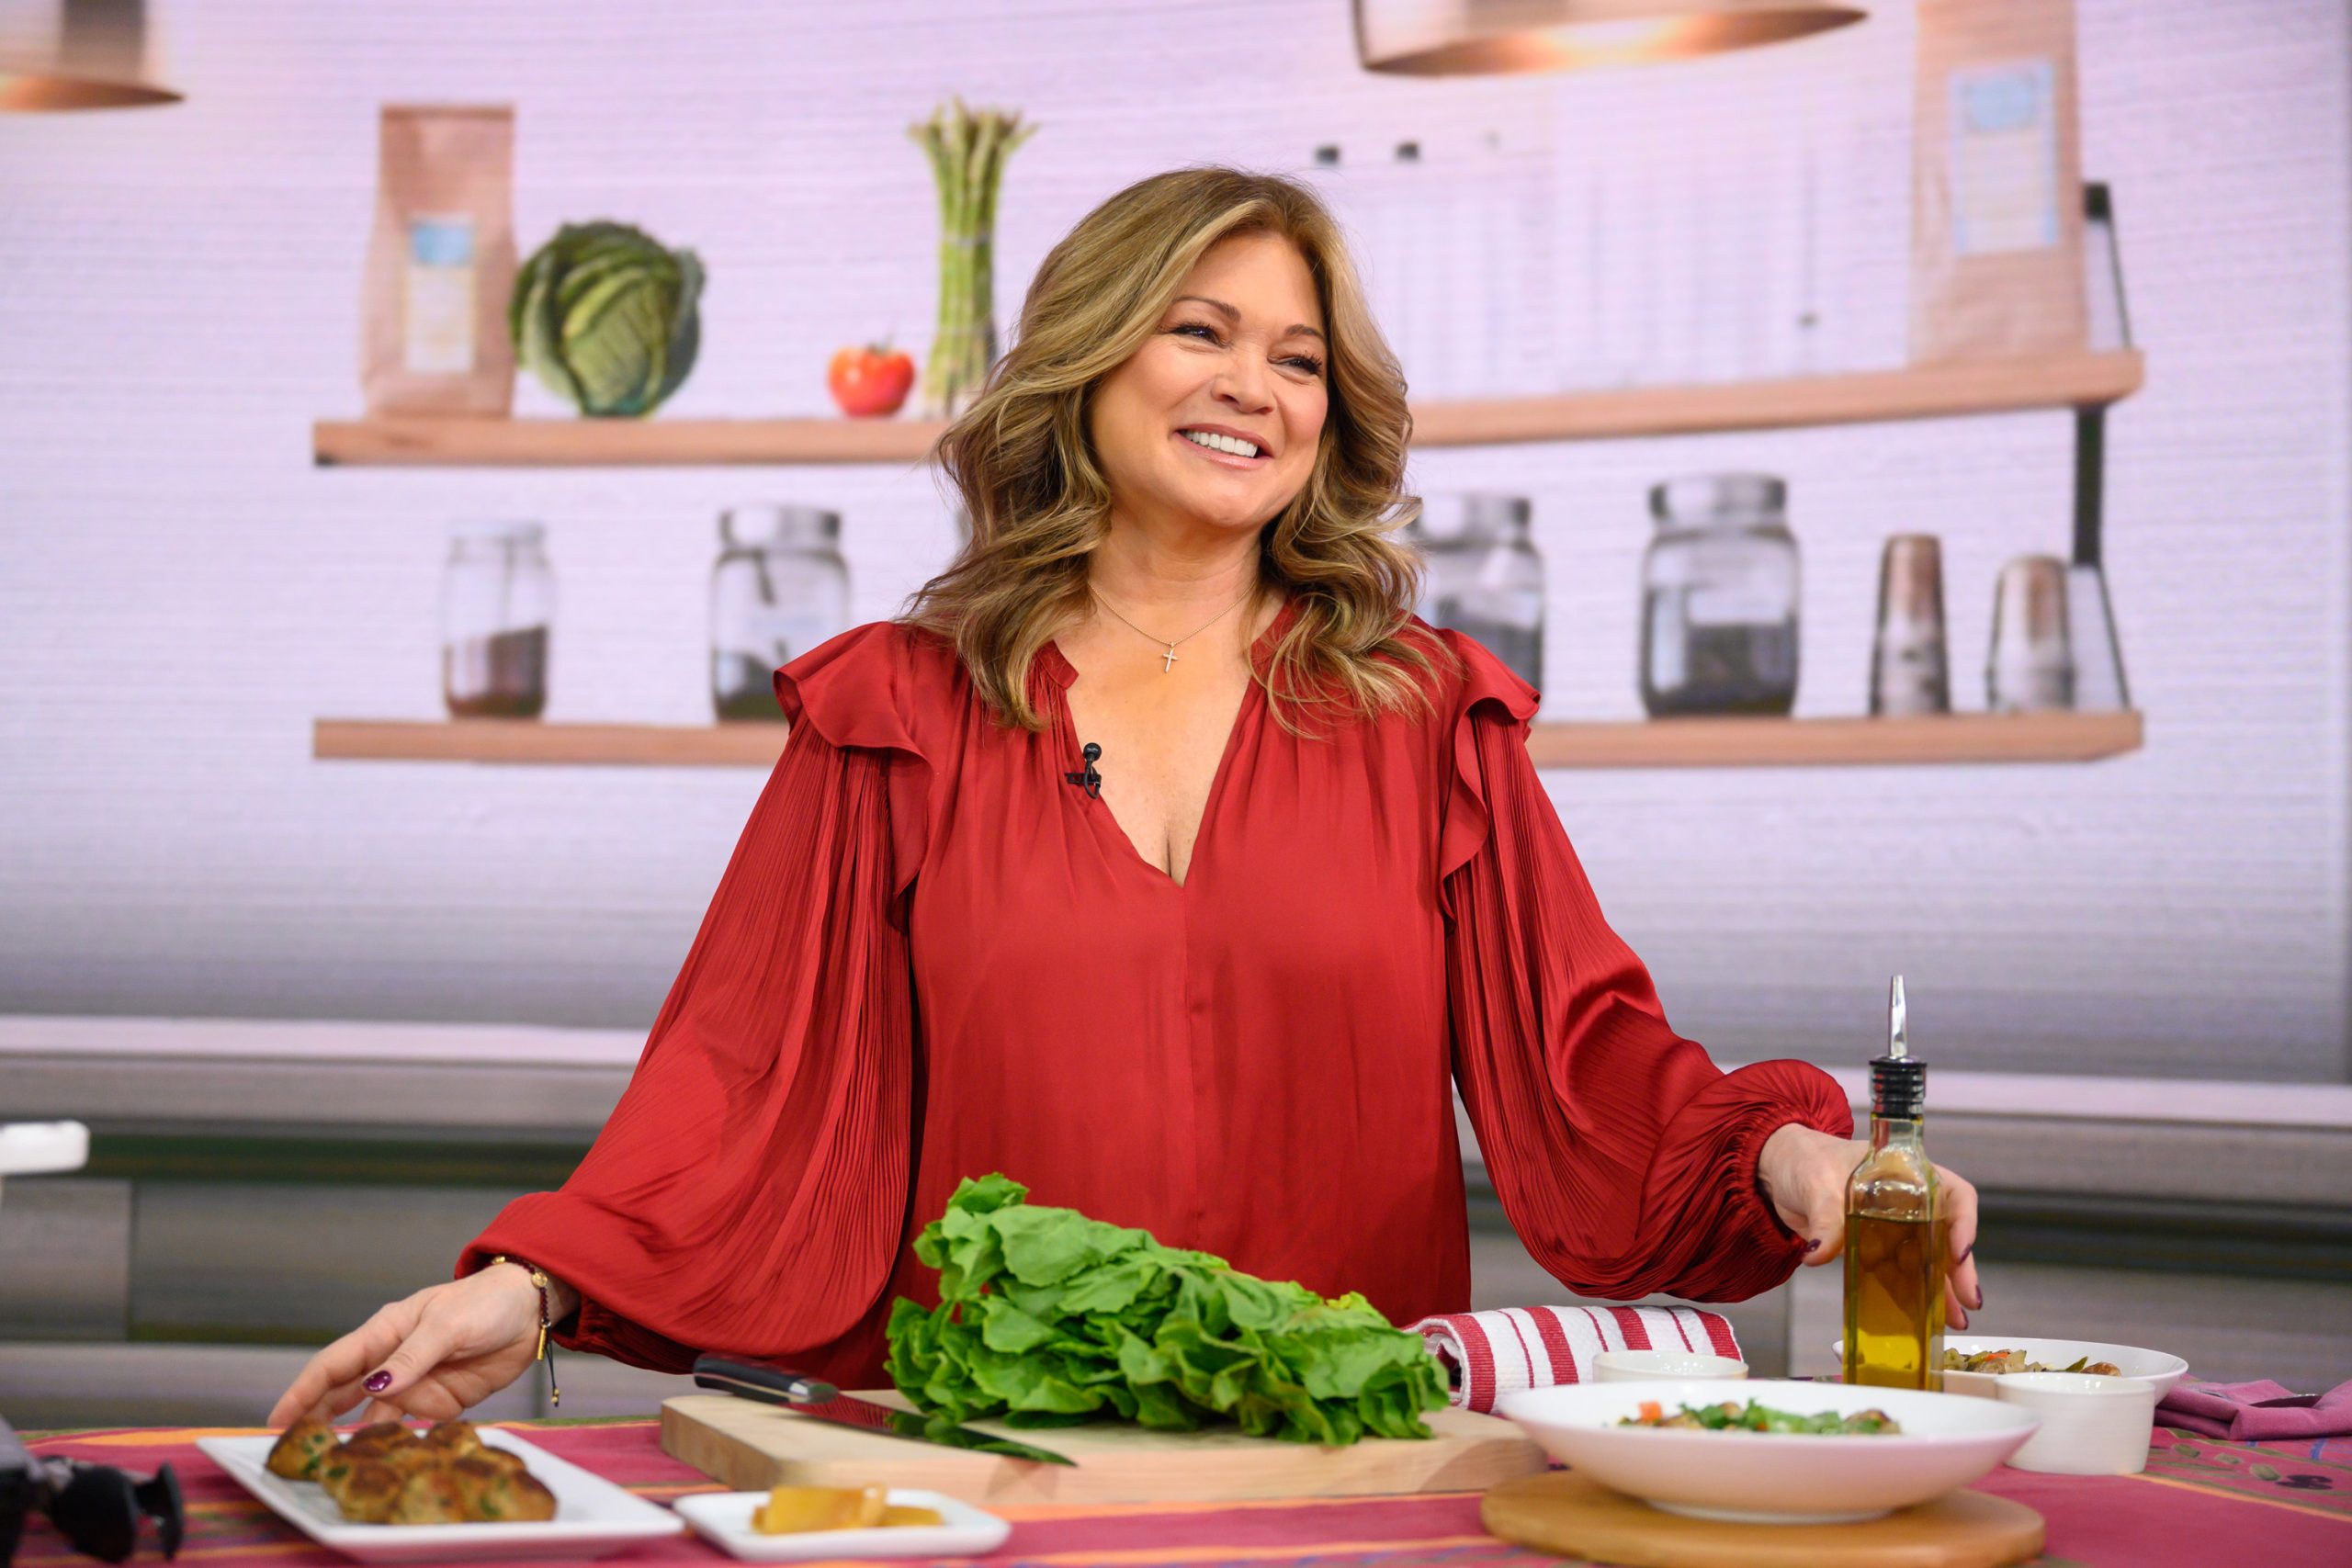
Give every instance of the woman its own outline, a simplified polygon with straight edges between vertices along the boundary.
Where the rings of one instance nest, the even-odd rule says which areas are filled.
[[[1326,211],[1297,184],[1212,167],[1146,179],[1092,211],[1041,265],[1012,347],[940,450],[973,523],[973,539],[900,622],[858,627],[777,672],[791,732],[621,1102],[565,1188],[516,1200],[461,1257],[456,1279],[391,1304],[314,1358],[275,1410],[449,1416],[515,1378],[532,1360],[544,1269],[560,1343],[676,1371],[703,1348],[775,1357],[846,1387],[877,1384],[891,1299],[936,1300],[907,1242],[964,1178],[1001,1169],[1058,1203],[1329,1293],[1359,1289],[1398,1323],[1468,1304],[1470,1258],[1451,1090],[1458,1085],[1503,1205],[1532,1254],[1578,1292],[1741,1299],[1838,1253],[1845,1179],[1859,1157],[1843,1094],[1810,1066],[1772,1061],[1724,1075],[1668,1026],[1644,966],[1607,927],[1523,745],[1536,694],[1472,640],[1412,619],[1416,566],[1396,538],[1409,423],[1404,389]],[[1973,1190],[1952,1177],[1955,1324],[1975,1304]]]

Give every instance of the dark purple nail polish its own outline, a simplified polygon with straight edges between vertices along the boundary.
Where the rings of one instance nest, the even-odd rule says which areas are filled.
[[[366,1379],[362,1386],[370,1393],[380,1393],[390,1386],[392,1381],[392,1374],[388,1371],[379,1371]]]
[[[1819,1238],[1812,1238],[1806,1242],[1804,1251],[1809,1255],[1819,1250],[1823,1245],[1823,1240]]]
[[[1972,1310],[1981,1310],[1984,1305],[1984,1296],[1981,1282],[1974,1290],[1973,1293],[1974,1298],[1971,1303]]]
[[[1966,1262],[1973,1255],[1975,1242],[1972,1240],[1969,1246],[1960,1257],[1959,1262]]]
[[[1962,1320],[1961,1327],[1964,1332],[1970,1325],[1970,1317],[1968,1312],[1964,1310],[1961,1313]]]

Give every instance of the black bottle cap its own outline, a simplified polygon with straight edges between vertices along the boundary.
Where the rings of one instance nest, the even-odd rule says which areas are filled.
[[[1873,1114],[1882,1118],[1917,1120],[1923,1116],[1927,1074],[1926,1062],[1907,1055],[1877,1057],[1871,1062],[1871,1101]]]

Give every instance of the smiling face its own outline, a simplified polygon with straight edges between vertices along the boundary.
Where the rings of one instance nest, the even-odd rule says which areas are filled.
[[[1312,276],[1300,252],[1283,236],[1259,233],[1230,237],[1214,245],[1192,269],[1145,344],[1100,382],[1091,407],[1090,434],[1113,491],[1114,514],[1149,524],[1253,531],[1276,516],[1299,494],[1312,470],[1328,406],[1326,326]]]

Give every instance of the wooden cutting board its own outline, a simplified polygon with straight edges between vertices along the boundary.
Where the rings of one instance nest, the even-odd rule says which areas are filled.
[[[1665,1512],[1566,1471],[1515,1479],[1490,1491],[1481,1506],[1482,1521],[1490,1532],[1506,1540],[1583,1561],[1628,1568],[1998,1568],[2029,1561],[2043,1549],[2045,1523],[2037,1512],[2020,1504],[1962,1488],[1936,1501],[1856,1524],[1765,1525],[1704,1520]]]
[[[1016,1432],[987,1421],[974,1426],[1022,1438],[1077,1461],[1075,1467],[1037,1463],[887,1437],[805,1417],[789,1410],[721,1393],[672,1397],[661,1408],[662,1450],[737,1490],[759,1490],[780,1484],[845,1485],[882,1484],[935,1490],[975,1503],[1173,1501],[1480,1490],[1545,1468],[1546,1457],[1514,1425],[1496,1417],[1451,1409],[1426,1417],[1436,1435],[1429,1440],[1369,1438],[1336,1449],[1250,1437],[1228,1427],[1191,1433],[1157,1433],[1122,1423]],[[907,1403],[893,1391],[861,1395],[902,1409]]]

